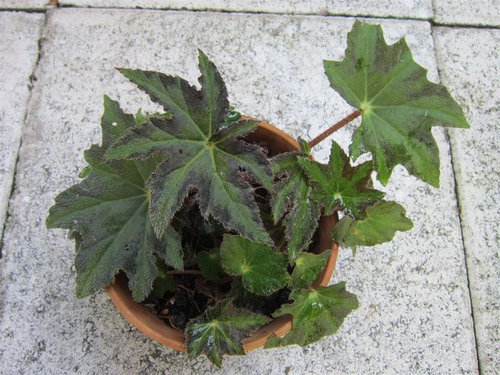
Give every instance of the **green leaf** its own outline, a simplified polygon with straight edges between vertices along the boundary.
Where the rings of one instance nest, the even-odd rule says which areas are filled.
[[[138,125],[143,125],[148,122],[147,121],[144,114],[142,112],[141,108],[139,108],[135,116],[136,121]]]
[[[319,254],[315,254],[304,252],[299,254],[296,260],[289,284],[291,289],[306,288],[314,283],[325,266],[330,255],[331,251],[327,250]]]
[[[166,277],[157,277],[154,282],[151,294],[157,298],[160,299],[164,298],[165,294],[168,292],[175,292],[177,289],[177,285],[175,281],[172,277],[167,275]]]
[[[270,242],[269,236],[263,227],[256,203],[252,194],[253,190],[248,181],[255,181],[267,188],[271,187],[272,181],[268,164],[262,149],[244,142],[237,138],[257,128],[256,121],[239,121],[227,125],[225,121],[229,108],[226,89],[222,80],[214,65],[200,51],[199,64],[202,75],[199,79],[202,87],[200,91],[189,85],[185,80],[155,72],[121,69],[122,73],[173,114],[173,118],[150,118],[148,123],[139,128],[116,144],[106,155],[110,159],[141,158],[158,153],[168,155],[168,162],[161,164],[146,184],[151,190],[151,218],[156,234],[161,235],[179,209],[188,193],[196,188],[196,197],[203,215],[207,220],[210,215],[220,221],[226,228],[236,230],[245,237],[263,242]]]
[[[201,86],[201,91],[199,91],[182,78],[171,76],[156,72],[119,68],[118,70],[130,80],[136,84],[150,96],[152,100],[159,103],[169,112],[173,113],[173,119],[171,124],[172,130],[175,134],[186,136],[190,139],[196,139],[200,140],[208,138],[216,132],[224,123],[229,107],[226,88],[219,73],[213,64],[202,51],[199,51],[199,67],[202,74],[199,79]]]
[[[367,209],[367,214],[365,219],[361,220],[355,220],[347,216],[343,218],[339,221],[332,231],[332,236],[334,240],[354,249],[358,246],[371,246],[392,240],[396,231],[407,231],[413,227],[412,221],[405,216],[405,210],[398,203],[389,201],[382,201]]]
[[[46,221],[48,228],[67,228],[76,240],[77,297],[84,297],[112,283],[115,275],[122,269],[126,274],[135,300],[141,301],[150,293],[157,271],[154,260],[154,252],[165,259],[171,251],[177,252],[180,248],[180,238],[171,228],[167,228],[166,234],[160,242],[155,236],[149,220],[148,209],[148,193],[144,186],[145,180],[161,158],[156,157],[141,161],[116,161],[106,164],[101,158],[114,138],[118,138],[137,125],[133,116],[122,112],[117,102],[105,97],[104,101],[105,109],[102,119],[102,146],[94,145],[85,152],[85,157],[91,168],[85,179],[58,195]]]
[[[217,366],[221,366],[223,354],[236,355],[240,355],[244,354],[242,339],[248,337],[259,327],[268,322],[268,318],[262,315],[243,309],[238,309],[233,306],[228,301],[223,301],[214,307],[208,309],[204,316],[190,320],[185,329],[186,335],[186,342],[189,358],[192,359],[203,353]]]
[[[118,102],[113,100],[106,95],[104,97],[104,112],[101,121],[102,138],[101,143],[101,150],[104,151],[115,141],[126,134],[130,128],[132,129],[138,126],[134,116],[133,115],[124,113],[120,107]]]
[[[333,213],[336,206],[349,210],[355,217],[363,217],[365,208],[369,205],[379,200],[384,196],[383,192],[371,188],[372,184],[371,178],[372,166],[372,162],[366,162],[355,167],[351,166],[348,156],[344,152],[338,144],[332,141],[332,145],[331,149],[329,162],[325,165],[305,158],[298,158],[299,165],[303,168],[310,180],[313,190],[311,198],[320,202],[324,208],[327,215]]]
[[[230,111],[227,115],[225,120],[225,124],[228,125],[241,119],[241,113],[234,111],[234,108],[230,107]]]
[[[308,142],[302,138],[300,137],[297,138],[297,143],[299,144],[300,150],[301,153],[309,157],[311,154],[311,147],[310,147]]]
[[[151,293],[155,297],[160,299],[164,298],[165,294],[168,292],[177,292],[177,285],[173,277],[167,274],[168,269],[166,267],[162,262],[157,262],[158,276],[154,281],[153,286]]]
[[[78,175],[79,178],[83,178],[87,177],[90,173],[91,169],[91,167],[87,165],[87,166],[82,169],[82,170]]]
[[[231,289],[228,298],[230,298],[234,306],[240,308],[244,308],[256,312],[267,314],[269,313],[269,309],[270,301],[274,301],[279,298],[280,290],[268,296],[263,296],[255,294],[250,292],[244,287],[241,279],[237,278],[231,282]]]
[[[248,120],[244,120],[242,121],[234,122],[227,126],[222,128],[215,134],[211,137],[210,141],[214,143],[221,143],[227,140],[233,139],[239,136],[244,136],[244,135],[254,131],[258,125],[258,121]]]
[[[362,122],[360,127],[355,131],[350,149],[351,156],[355,159],[365,152],[372,153],[380,182],[386,185],[395,165],[401,164],[412,174],[435,186],[439,186],[439,157],[437,145],[431,133],[431,127],[436,125],[465,128],[469,126],[461,109],[444,86],[429,82],[426,77],[427,71],[413,60],[411,52],[403,38],[389,47],[385,42],[381,25],[370,25],[356,21],[348,36],[345,57],[343,61],[324,61],[325,70],[332,87],[351,105],[362,110]]]
[[[352,226],[356,220],[348,215],[343,216],[335,225],[331,232],[333,240],[337,242],[342,246],[346,246],[345,239],[350,232],[352,228]]]
[[[301,346],[305,346],[317,341],[325,336],[334,334],[341,325],[348,314],[359,306],[358,301],[355,295],[350,293],[345,290],[345,281],[337,284],[326,287],[320,287],[314,290],[303,289],[292,292],[290,299],[295,301],[291,304],[286,304],[273,314],[273,317],[278,317],[290,313],[293,317],[293,329],[282,338],[271,337],[265,346],[267,348],[296,344]]]
[[[197,255],[197,263],[203,275],[206,279],[214,281],[217,280],[223,271],[221,264],[221,257],[218,250],[215,250],[210,252],[206,251],[200,251]]]
[[[273,252],[270,246],[260,243],[252,241],[240,236],[225,234],[221,245],[220,252],[222,260],[222,266],[227,273],[234,276],[241,275],[244,287],[250,292],[261,295],[269,295],[278,290],[286,285],[289,279],[287,268],[288,261],[286,255],[282,253]]]
[[[294,262],[297,257],[299,252],[305,249],[310,243],[313,235],[318,226],[321,213],[320,206],[318,202],[310,197],[312,190],[305,174],[297,161],[303,157],[301,153],[293,152],[278,155],[272,159],[272,165],[273,173],[279,181],[273,185],[271,203],[271,207],[273,214],[273,219],[276,224],[284,216],[283,222],[285,226],[285,234],[288,244],[289,259]]]
[[[169,225],[166,230],[163,236],[163,241],[156,245],[156,252],[166,263],[168,265],[178,270],[184,270],[184,261],[183,257],[184,255],[182,247],[182,237],[173,227]]]

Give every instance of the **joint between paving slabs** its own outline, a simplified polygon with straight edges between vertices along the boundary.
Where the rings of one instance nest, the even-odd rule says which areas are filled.
[[[460,235],[463,252],[463,260],[467,284],[467,288],[470,306],[470,313],[472,321],[472,330],[474,341],[477,366],[477,373],[482,375],[481,364],[479,353],[479,344],[477,335],[476,320],[474,312],[474,307],[470,284],[471,284],[467,259],[467,251],[465,243],[462,210],[460,203],[460,190],[458,186],[458,182],[456,176],[456,171],[453,156],[453,151],[450,140],[450,134],[446,128],[445,135],[450,147],[451,170],[454,184],[453,189],[455,195],[457,211],[459,221]],[[440,73],[438,67],[438,73]]]
[[[185,12],[200,13],[207,12],[218,13],[262,15],[287,16],[323,17],[350,18],[354,19],[385,20],[417,21],[426,22],[432,22],[432,18],[426,17],[413,17],[393,15],[349,14],[351,13],[337,13],[331,12],[326,9],[320,10],[316,12],[297,12],[291,11],[285,12],[247,9],[237,10],[205,7],[191,8],[179,7],[181,8],[170,8],[166,7],[162,8],[146,7],[127,7],[109,6],[87,7],[80,6],[69,3],[69,4],[59,3],[59,0],[50,0],[46,6],[49,7],[66,8],[81,9],[90,9],[135,10],[149,10],[156,11],[179,12]]]
[[[460,190],[458,186],[458,182],[456,176],[456,170],[453,157],[454,155],[453,148],[451,144],[449,130],[445,128],[445,137],[448,144],[450,155],[451,170],[453,181],[453,191],[455,195],[455,199],[456,203],[458,220],[459,220],[460,236],[462,246],[463,258],[463,262],[465,271],[470,308],[470,313],[472,321],[472,332],[474,340],[477,369],[477,373],[481,375],[481,367],[478,346],[477,332],[476,328],[474,312],[474,307],[471,293],[469,272],[467,260],[467,255],[464,236],[464,231],[462,211],[460,203]],[[434,55],[436,62],[438,77],[438,83],[441,83],[441,69],[440,69],[434,33],[434,27],[431,22],[431,33]]]
[[[454,29],[481,29],[496,30],[500,29],[500,25],[483,25],[467,24],[455,23],[449,24],[432,20],[430,20],[431,26],[434,27],[440,27]]]
[[[229,10],[214,8],[194,8],[190,9],[182,8],[163,8],[143,7],[139,8],[135,7],[125,8],[109,6],[101,7],[82,7],[72,4],[60,4],[58,0],[48,0],[44,8],[0,8],[0,11],[44,12],[49,8],[80,8],[95,9],[99,8],[123,10],[125,9],[144,10],[194,12],[210,12],[229,13],[274,15],[279,16],[307,16],[326,17],[353,18],[381,20],[421,21],[430,23],[432,27],[466,28],[479,29],[500,29],[500,25],[465,23],[447,23],[434,20],[435,14],[435,2],[432,0],[432,17],[418,17],[391,15],[350,14],[346,13],[335,13],[325,9],[314,12],[287,12],[255,10],[248,9],[244,10]]]
[[[21,132],[17,149],[16,159],[14,165],[14,170],[11,179],[11,188],[7,199],[8,199],[4,222],[2,223],[0,235],[0,260],[3,256],[3,247],[6,227],[9,219],[10,218],[11,200],[14,194],[16,187],[16,181],[19,163],[24,131],[30,110],[33,96],[33,91],[37,82],[36,73],[42,56],[43,44],[45,40],[45,35],[48,18],[46,13],[44,11],[44,20],[39,32],[37,44],[37,56],[27,83],[29,92],[26,102],[25,112],[23,118]]]

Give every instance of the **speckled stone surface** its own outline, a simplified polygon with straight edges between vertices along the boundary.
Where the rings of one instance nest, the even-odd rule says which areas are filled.
[[[50,11],[45,42],[19,164],[18,185],[13,196],[5,237],[4,256],[0,269],[2,312],[0,324],[0,365],[4,373],[83,374],[357,374],[418,373],[441,374],[477,373],[476,355],[459,222],[447,139],[442,129],[434,132],[441,148],[442,166],[441,189],[434,189],[418,181],[398,167],[394,173],[400,180],[387,185],[388,197],[404,204],[416,227],[410,232],[398,234],[393,243],[373,248],[360,248],[354,259],[348,249],[341,252],[335,280],[347,280],[347,290],[358,294],[362,306],[349,317],[336,335],[305,348],[294,347],[272,350],[257,350],[244,357],[226,357],[221,370],[214,368],[204,356],[189,362],[187,356],[150,341],[123,319],[104,293],[78,301],[74,295],[73,244],[62,230],[45,230],[44,220],[56,194],[77,180],[76,175],[84,165],[81,151],[99,139],[99,120],[102,110],[102,94],[107,93],[120,100],[126,110],[134,111],[148,99],[112,68],[118,66],[153,69],[181,75],[194,82],[199,73],[196,66],[196,47],[203,49],[219,68],[227,84],[231,102],[242,112],[265,119],[293,135],[314,136],[326,125],[353,111],[329,86],[322,67],[322,58],[339,59],[344,53],[347,32],[354,21],[349,18],[225,14],[221,13],[112,10],[56,9]],[[437,77],[430,26],[423,21],[382,21],[390,43],[405,33],[419,63],[430,69],[431,80]],[[335,138],[345,146],[351,126],[339,132]],[[324,160],[328,146],[318,147],[316,157]]]
[[[432,0],[340,0],[336,1],[326,0],[276,0],[272,1],[264,0],[60,0],[60,4],[93,7],[147,8],[164,9],[181,9],[239,11],[304,14],[367,16],[429,19],[433,16]]]
[[[463,228],[471,293],[478,344],[481,369],[484,374],[497,374],[500,368],[500,233],[499,229],[500,215],[499,187],[500,183],[500,56],[498,50],[500,43],[500,30],[489,30],[437,28],[434,32],[440,67],[440,76],[463,107],[472,127],[466,132],[450,131],[450,134]]]
[[[0,9],[35,9],[37,10],[44,9],[49,2],[49,0],[0,0]]]
[[[439,23],[450,25],[473,25],[500,26],[500,2],[496,0],[462,1],[464,0],[433,0],[434,10],[434,20]]]
[[[44,18],[43,14],[32,14],[12,12],[0,12],[0,33],[1,37],[0,48],[0,169],[0,240],[2,235],[7,207],[12,188],[12,184],[24,120],[31,86],[30,77],[38,56],[38,41]]]

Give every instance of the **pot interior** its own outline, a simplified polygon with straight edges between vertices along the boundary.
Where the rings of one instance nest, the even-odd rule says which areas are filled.
[[[167,325],[147,307],[134,301],[128,286],[128,281],[124,274],[119,274],[113,283],[106,290],[112,301],[125,318],[138,329],[152,339],[168,347],[181,351],[186,351],[185,336],[183,332]],[[289,151],[299,150],[299,145],[294,139],[284,132],[265,122],[260,122],[258,128],[252,133],[245,137],[246,141],[262,145],[268,149],[270,156]],[[316,252],[321,252],[328,249],[332,250],[330,257],[325,268],[313,286],[326,286],[332,276],[338,253],[338,246],[330,239],[330,231],[338,220],[336,215],[321,216],[318,237],[318,244]],[[270,335],[283,336],[292,329],[292,315],[285,315],[273,320],[259,329],[251,336],[243,341],[245,351],[249,351],[265,345]]]

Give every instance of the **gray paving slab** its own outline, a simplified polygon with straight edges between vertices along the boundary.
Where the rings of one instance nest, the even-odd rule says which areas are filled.
[[[1,37],[0,46],[0,156],[0,238],[1,240],[8,203],[11,192],[14,173],[24,119],[26,113],[30,84],[30,76],[33,71],[38,55],[38,42],[44,18],[42,14],[34,14],[11,12],[0,12],[0,33]]]
[[[44,53],[37,72],[38,80],[24,137],[16,188],[7,227],[0,290],[4,300],[0,326],[0,363],[5,373],[58,373],[101,374],[143,373],[294,374],[430,373],[437,374],[478,373],[461,236],[448,143],[443,131],[434,131],[442,150],[442,189],[429,187],[410,176],[401,167],[395,170],[400,182],[390,182],[387,188],[389,198],[403,203],[416,226],[411,232],[398,235],[393,243],[373,248],[361,248],[354,259],[348,250],[342,250],[335,279],[347,280],[347,289],[360,295],[361,307],[348,318],[337,335],[305,348],[294,347],[272,350],[257,350],[244,357],[227,357],[221,370],[215,370],[205,357],[189,361],[185,355],[151,342],[122,318],[104,293],[82,300],[74,298],[73,242],[66,239],[65,231],[44,229],[44,220],[56,194],[77,180],[76,173],[85,165],[80,152],[98,139],[103,92],[120,100],[127,111],[134,111],[148,100],[112,68],[118,66],[153,69],[181,75],[194,82],[199,74],[196,67],[197,47],[202,48],[218,66],[227,83],[231,102],[244,113],[265,119],[293,135],[314,136],[326,125],[348,114],[352,109],[330,89],[322,67],[322,58],[341,59],[353,19],[346,18],[123,10],[62,9],[50,11]],[[405,33],[419,63],[430,69],[430,78],[438,79],[430,26],[427,22],[383,20],[388,39],[392,42]],[[335,135],[345,147],[350,126]],[[318,147],[316,157],[325,160],[328,146]]]
[[[480,0],[476,1],[450,0],[433,0],[434,6],[434,20],[439,23],[449,25],[473,25],[496,26],[500,26],[500,2],[497,0]]]
[[[44,9],[49,2],[49,0],[0,0],[0,9],[36,9],[34,10]]]
[[[471,129],[466,132],[451,131],[450,135],[463,229],[475,325],[479,350],[480,363],[483,374],[497,374],[500,367],[500,235],[499,227],[500,217],[499,189],[500,185],[500,153],[499,149],[500,129],[500,56],[498,50],[500,43],[500,30],[491,30],[438,28],[434,30],[441,77],[463,106],[470,121]]]
[[[92,7],[147,8],[162,9],[183,9],[258,12],[305,14],[338,15],[388,17],[426,19],[431,19],[433,14],[432,0],[340,0],[336,1],[328,0],[276,0],[272,1],[260,0],[60,0],[61,5],[70,5]]]

